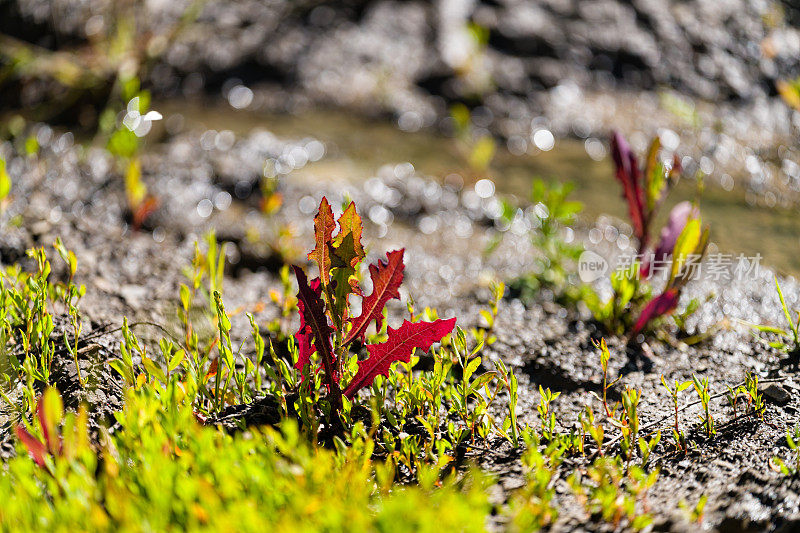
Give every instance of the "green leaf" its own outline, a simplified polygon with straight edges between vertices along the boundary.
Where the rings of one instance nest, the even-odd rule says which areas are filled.
[[[775,283],[783,311],[789,325],[792,331],[795,344],[799,344],[798,336],[798,332],[797,328],[792,320],[790,313],[788,309],[781,289],[776,275],[775,279]]]
[[[479,391],[482,387],[490,382],[496,377],[496,373],[492,371],[483,374],[476,378],[470,385],[470,393],[475,393]]]
[[[168,372],[171,372],[178,367],[185,358],[185,354],[184,350],[177,350],[172,356],[168,364]]]
[[[181,304],[184,310],[188,311],[191,304],[191,292],[188,286],[182,283],[181,283],[179,291]]]
[[[142,362],[148,375],[154,377],[164,384],[168,381],[165,374],[161,368],[150,358],[146,356],[142,358]]]
[[[0,201],[6,198],[10,192],[12,183],[9,175],[6,170],[6,164],[4,159],[0,157]]]
[[[658,156],[661,146],[660,139],[655,137],[652,142],[648,151],[645,172],[645,178],[646,196],[648,211],[652,212],[661,199],[666,180],[666,173],[663,164],[658,160]]]
[[[481,365],[481,357],[477,357],[470,361],[464,371],[464,379],[468,381],[477,368]]]
[[[673,252],[673,261],[669,280],[668,284],[675,280],[678,274],[687,260],[689,255],[693,254],[700,244],[702,232],[701,229],[701,220],[698,218],[694,218],[687,221],[686,225],[677,240]]]
[[[112,134],[107,145],[107,149],[112,155],[123,158],[130,158],[134,156],[138,150],[139,146],[139,138],[131,131],[126,127],[121,127]]]
[[[570,223],[573,217],[583,210],[583,203],[578,201],[565,201],[559,205],[555,212],[554,216],[558,219],[565,223]]]
[[[611,279],[612,287],[617,297],[612,299],[612,306],[615,302],[618,310],[623,310],[628,304],[636,293],[636,285],[635,276],[628,270],[615,270],[612,274]],[[638,265],[634,264],[632,268],[638,268]]]
[[[773,333],[785,336],[789,335],[787,331],[780,328],[771,326],[763,325],[752,325],[751,327],[761,332],[768,333]]]

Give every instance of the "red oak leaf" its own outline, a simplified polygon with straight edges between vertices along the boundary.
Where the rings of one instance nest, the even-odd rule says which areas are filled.
[[[388,375],[392,363],[396,361],[408,362],[415,348],[428,351],[432,344],[439,341],[446,335],[451,332],[455,325],[456,317],[448,320],[437,320],[433,322],[419,322],[413,323],[405,320],[399,329],[388,328],[388,340],[382,344],[367,345],[369,356],[366,360],[360,362],[358,371],[346,389],[344,394],[351,399],[361,388],[371,385],[377,375]]]
[[[640,240],[640,249],[644,249],[648,240],[643,188],[642,187],[642,175],[637,158],[624,138],[617,132],[613,132],[611,143],[612,158],[616,168],[616,176],[623,186],[624,196],[628,205],[635,236]]]
[[[362,300],[362,308],[360,316],[348,319],[352,327],[344,343],[348,344],[358,338],[363,340],[368,326],[374,318],[377,328],[381,328],[383,321],[383,310],[387,302],[391,299],[399,299],[399,288],[403,280],[404,265],[403,261],[404,249],[390,251],[387,255],[387,263],[380,260],[375,264],[368,266],[373,286],[373,292],[368,296],[364,296]]]
[[[632,333],[635,334],[639,333],[651,320],[670,313],[677,307],[679,296],[679,291],[673,288],[666,291],[649,302],[642,311],[636,323],[633,328]]]
[[[310,327],[305,318],[305,305],[302,300],[298,300],[298,306],[300,313],[300,327],[298,331],[294,336],[298,350],[298,360],[294,367],[303,372],[306,365],[310,362],[310,358],[314,351],[312,347],[312,341],[313,335]],[[322,290],[320,278],[315,278],[309,283],[309,287],[317,299],[321,299]],[[304,373],[302,375],[303,380],[307,377]]]
[[[298,266],[293,267],[298,283],[298,303],[301,313],[301,320],[305,327],[305,333],[310,335],[312,344],[322,360],[326,382],[329,390],[335,394],[338,392],[338,369],[333,352],[331,337],[333,330],[328,323],[324,310],[324,303],[320,298],[320,293],[311,288],[303,271]]]

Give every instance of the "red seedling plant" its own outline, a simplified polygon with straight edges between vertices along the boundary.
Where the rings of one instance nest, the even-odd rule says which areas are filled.
[[[661,146],[658,136],[654,139],[649,148],[645,166],[641,169],[637,157],[622,135],[617,132],[612,132],[611,153],[615,168],[616,177],[623,187],[623,196],[627,204],[634,235],[639,241],[639,254],[643,254],[650,244],[651,228],[658,211],[669,191],[678,180],[681,168],[679,159],[675,156],[670,167],[659,161],[658,156]]]
[[[638,254],[642,259],[640,270],[641,276],[649,276],[655,264],[672,260],[667,281],[663,291],[645,305],[632,329],[633,334],[640,333],[652,320],[670,314],[677,308],[680,292],[691,276],[692,264],[701,261],[705,253],[709,236],[709,227],[703,228],[698,207],[689,202],[678,203],[670,213],[668,222],[661,231],[659,242],[654,249],[650,246],[653,221],[670,190],[678,180],[681,170],[680,160],[674,155],[671,163],[660,161],[658,156],[662,146],[657,136],[649,146],[645,165],[641,168],[637,157],[619,132],[612,132],[611,151],[617,180],[621,183],[635,237],[639,240]]]
[[[304,380],[310,377],[310,373],[321,372],[333,409],[340,410],[342,406],[342,393],[351,400],[361,388],[370,386],[378,375],[388,376],[393,362],[399,361],[408,363],[414,349],[428,350],[454,329],[456,319],[415,322],[404,321],[398,329],[387,327],[388,339],[382,343],[365,345],[369,356],[358,363],[358,371],[346,384],[342,383],[346,361],[354,341],[365,342],[368,327],[374,322],[378,330],[382,327],[384,308],[390,299],[399,299],[399,290],[404,274],[403,249],[388,252],[386,261],[380,260],[368,268],[373,287],[370,295],[364,295],[358,283],[359,268],[366,255],[361,241],[363,225],[352,201],[336,221],[328,200],[323,197],[314,221],[315,235],[315,247],[307,256],[319,267],[319,276],[309,281],[304,271],[297,266],[293,266],[298,284],[298,306],[300,314],[300,330],[294,335],[299,354],[295,367],[300,370]],[[361,313],[357,316],[350,316],[350,296],[362,298]],[[312,356],[316,352],[320,365],[312,365]]]

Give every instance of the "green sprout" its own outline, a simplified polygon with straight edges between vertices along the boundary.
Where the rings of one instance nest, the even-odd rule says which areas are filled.
[[[785,435],[788,446],[793,453],[793,459],[788,465],[780,457],[773,457],[770,463],[771,468],[787,476],[796,476],[800,471],[800,426],[797,425],[792,428],[788,428]]]
[[[594,341],[593,342],[595,346],[600,352],[600,362],[603,375],[602,394],[602,398],[593,393],[602,403],[607,417],[613,417],[616,408],[609,407],[607,396],[608,390],[616,384],[621,379],[621,375],[614,380],[609,382],[608,373],[608,365],[611,355],[604,338],[601,338],[600,342]]]
[[[667,391],[671,398],[674,409],[674,424],[672,428],[672,434],[678,449],[686,451],[686,443],[684,433],[680,428],[678,412],[679,412],[679,408],[678,401],[680,393],[691,387],[693,382],[689,381],[680,382],[676,380],[671,388],[662,374],[661,379],[662,385]]]
[[[575,302],[580,296],[580,292],[575,284],[574,277],[575,265],[583,251],[583,246],[566,235],[572,235],[572,227],[584,206],[579,202],[570,200],[569,196],[574,189],[574,184],[555,181],[549,183],[537,178],[533,183],[530,197],[531,207],[524,211],[503,200],[501,219],[503,225],[509,227],[519,218],[524,218],[530,227],[529,237],[537,253],[532,271],[511,281],[509,285],[511,292],[527,302],[532,301],[540,290],[548,289],[553,291],[557,299],[566,302]],[[498,232],[486,248],[485,253],[490,254],[497,248],[502,241],[505,232]]]
[[[704,494],[699,497],[697,504],[693,507],[691,509],[684,499],[679,502],[679,507],[685,512],[688,520],[693,523],[702,524],[706,505],[708,500],[707,494]]]
[[[707,437],[711,437],[716,432],[714,419],[710,412],[710,403],[709,380],[707,377],[700,379],[694,374],[692,376],[692,383],[702,405],[703,413],[700,418],[706,430]]]
[[[744,323],[758,332],[774,334],[778,336],[778,340],[772,340],[762,339],[767,345],[789,355],[791,360],[796,363],[800,361],[800,311],[794,311],[798,314],[797,322],[792,318],[792,314],[788,308],[782,291],[776,275],[775,280],[775,284],[780,303],[788,326],[788,330],[786,329],[772,326]]]

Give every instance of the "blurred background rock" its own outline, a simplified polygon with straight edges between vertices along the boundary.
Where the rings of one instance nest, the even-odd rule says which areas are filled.
[[[230,111],[247,111],[225,117],[226,126],[204,124],[207,139],[222,138],[217,148],[234,145],[228,129],[240,136],[261,125],[281,135],[279,121],[263,119],[259,112],[305,117],[305,124],[319,127],[300,133],[328,140],[325,157],[347,149],[374,173],[382,164],[413,163],[420,172],[443,180],[449,172],[460,171],[468,184],[486,176],[496,180],[498,193],[526,194],[534,172],[578,182],[580,199],[604,197],[589,204],[587,211],[619,195],[595,176],[611,174],[589,166],[596,161],[607,161],[605,143],[610,128],[620,129],[640,153],[653,135],[660,135],[664,149],[681,155],[686,177],[704,176],[706,187],[731,194],[724,199],[725,225],[743,219],[735,205],[785,210],[779,221],[771,214],[769,224],[787,257],[798,255],[797,224],[789,221],[800,196],[800,154],[796,142],[800,119],[800,91],[790,83],[800,75],[800,12],[789,2],[765,0],[540,0],[341,1],[279,0],[1,0],[0,5],[0,136],[13,136],[21,120],[65,127],[82,139],[110,136],[131,96],[141,88],[167,116],[157,136],[176,138],[197,113],[214,117],[220,104]],[[400,132],[421,131],[464,139],[472,174],[456,167],[440,143],[420,156],[428,137],[410,147],[400,138],[354,122],[308,114],[332,108],[391,124]],[[222,150],[218,173],[230,182],[230,193],[242,179],[257,182],[264,158],[241,157],[225,164],[231,150]],[[161,171],[145,158],[143,178],[157,191]],[[546,152],[562,166],[530,167],[530,159]],[[759,225],[751,223],[735,235],[752,230],[747,251],[761,241]],[[480,150],[482,138],[494,138],[498,150]],[[344,139],[359,127],[364,129],[354,141]],[[494,156],[495,173],[486,172]],[[438,167],[423,161],[441,159]],[[520,164],[512,157],[530,157]],[[185,102],[200,103],[187,110]]]
[[[800,16],[790,3],[764,0],[684,1],[656,0],[570,0],[514,1],[442,0],[431,2],[346,1],[342,2],[229,0],[125,1],[93,0],[5,0],[0,6],[0,32],[4,33],[3,52],[4,107],[35,104],[45,99],[46,87],[27,87],[17,93],[8,88],[10,79],[27,77],[9,72],[26,45],[75,53],[78,64],[101,78],[103,69],[116,70],[122,65],[108,65],[109,55],[124,63],[123,47],[142,62],[142,76],[157,96],[188,96],[227,89],[234,78],[257,92],[256,104],[283,110],[322,103],[356,107],[372,113],[392,113],[406,130],[429,126],[447,116],[447,105],[454,100],[487,107],[485,123],[501,134],[511,134],[514,127],[503,122],[518,122],[546,113],[559,122],[558,134],[570,134],[562,115],[578,103],[585,122],[571,124],[578,136],[599,125],[598,95],[608,94],[673,91],[688,98],[747,109],[755,120],[787,132],[786,109],[775,110],[776,82],[800,74],[800,33],[795,26]]]

